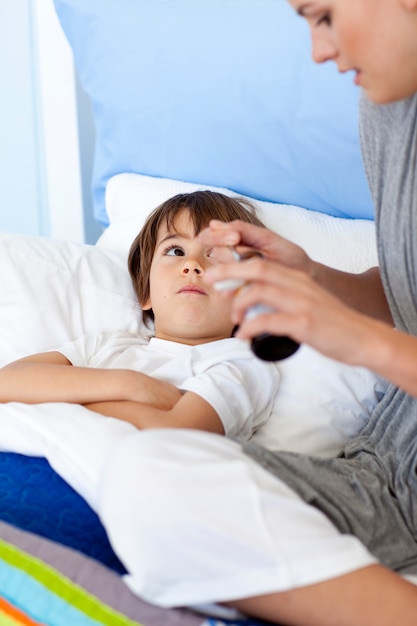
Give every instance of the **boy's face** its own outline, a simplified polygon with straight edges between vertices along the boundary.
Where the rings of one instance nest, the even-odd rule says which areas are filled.
[[[165,225],[161,226],[158,235],[150,271],[150,297],[148,302],[141,306],[144,310],[152,308],[154,314],[156,337],[193,345],[230,337],[234,326],[230,318],[230,302],[226,300],[211,286],[206,285],[203,281],[204,271],[215,262],[210,255],[210,250],[201,246],[194,234],[194,229],[187,210],[179,212],[174,223],[174,227],[169,231]]]
[[[341,71],[353,70],[355,74],[355,82],[365,90],[369,99],[377,103],[387,103],[405,98],[417,91],[417,0],[289,0],[290,4],[308,21],[311,30],[313,58],[318,64],[332,59]]]

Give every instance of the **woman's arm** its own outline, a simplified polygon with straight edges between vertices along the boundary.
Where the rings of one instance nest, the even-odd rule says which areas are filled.
[[[417,586],[405,580],[395,573],[378,565],[371,565],[339,577],[310,586],[297,588],[293,590],[234,601],[230,605],[249,615],[268,620],[274,623],[297,624],[308,626],[368,626],[372,625],[389,626],[396,624],[403,626],[414,626],[417,612]]]
[[[249,282],[249,286],[234,296],[232,306],[233,321],[240,326],[236,336],[242,339],[249,339],[265,332],[274,335],[289,335],[299,342],[308,344],[329,357],[349,364],[368,367],[417,398],[417,338],[395,329],[392,325],[353,309],[298,270],[289,269],[262,259],[256,259],[244,268],[245,275],[233,272],[233,276]],[[258,303],[269,306],[273,311],[248,320],[244,319],[246,310]],[[206,279],[215,282],[219,272],[224,277],[223,270],[228,274],[226,266],[217,266],[207,272]]]
[[[203,430],[224,435],[223,425],[217,413],[208,402],[193,392],[185,392],[174,406],[168,410],[142,403],[129,401],[115,402],[104,402],[86,403],[86,408],[104,415],[117,418],[132,424],[139,429],[154,428],[186,428]]]
[[[74,367],[60,352],[48,352],[34,355],[16,361],[0,369],[0,402],[21,402],[25,403],[64,402],[83,404],[100,401],[123,401],[128,400],[150,404],[161,409],[169,409],[178,401],[182,394],[175,386],[135,371],[120,369],[108,369],[81,367]]]
[[[312,261],[300,248],[269,231],[252,225],[236,222],[220,225],[216,222],[200,234],[200,238],[206,246],[230,245],[240,243],[252,246],[261,251],[264,258],[254,257],[241,263],[219,263],[206,271],[204,279],[211,284],[224,280],[235,279],[245,282],[246,288],[225,296],[233,298],[232,309],[232,320],[240,326],[236,336],[247,340],[264,332],[276,335],[288,335],[301,343],[306,343],[327,356],[349,364],[364,366],[378,373],[417,398],[417,338],[394,329],[383,292],[378,270],[373,269],[360,275],[353,275],[328,268]],[[263,304],[273,310],[250,320],[245,320],[245,312],[254,304]]]
[[[360,312],[386,322],[392,326],[393,322],[383,288],[379,270],[379,267],[373,267],[362,273],[354,274],[341,271],[313,262],[313,268],[312,275],[316,282],[339,298],[345,303]]]

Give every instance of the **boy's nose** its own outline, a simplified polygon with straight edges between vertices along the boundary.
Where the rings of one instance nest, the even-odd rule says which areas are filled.
[[[203,270],[202,266],[195,260],[188,260],[184,265],[182,271],[185,274],[192,273],[201,274]]]

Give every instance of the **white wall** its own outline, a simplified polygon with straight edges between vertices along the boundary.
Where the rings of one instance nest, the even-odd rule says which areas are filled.
[[[52,0],[0,0],[0,187],[1,191],[0,218],[0,231],[49,236],[77,241],[93,241],[100,232],[91,217],[91,204],[90,185],[93,134],[86,132],[85,124],[91,124],[91,114],[88,110],[89,104],[77,88],[71,52],[56,16]],[[83,119],[84,133],[89,142],[82,150],[84,158],[80,160],[78,119]],[[78,111],[80,105],[86,110]]]
[[[45,204],[43,198],[43,174],[41,165],[39,139],[35,131],[37,113],[36,108],[37,99],[35,94],[33,52],[33,41],[31,35],[30,13],[28,0],[0,0],[0,199],[0,231],[48,234],[48,225],[44,215]]]

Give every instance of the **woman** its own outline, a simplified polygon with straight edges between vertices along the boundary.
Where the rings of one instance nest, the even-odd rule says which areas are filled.
[[[124,506],[117,498],[116,468],[129,461],[132,475],[147,476],[147,484],[135,485],[140,505],[124,529],[137,548],[127,555],[122,546],[113,545],[129,571],[132,588],[150,601],[168,606],[215,601],[235,606],[241,611],[279,623],[316,626],[415,625],[417,613],[417,587],[406,580],[407,574],[417,575],[417,260],[414,253],[417,209],[417,0],[289,0],[295,10],[310,23],[315,61],[335,61],[340,71],[354,70],[356,83],[362,87],[361,132],[364,160],[375,205],[380,269],[374,268],[360,275],[350,275],[316,264],[299,248],[269,231],[235,221],[227,225],[216,222],[199,236],[206,246],[245,245],[261,251],[264,258],[253,258],[243,263],[218,264],[205,274],[211,284],[227,279],[242,279],[249,285],[233,299],[233,322],[240,324],[238,335],[245,340],[264,332],[289,336],[343,362],[372,368],[393,383],[362,432],[347,446],[340,458],[323,460],[289,453],[274,453],[252,444],[241,445],[212,435],[187,432],[166,434],[148,432],[124,441],[115,454],[102,492],[101,515],[110,532],[118,517],[111,510]],[[256,302],[270,306],[275,311],[246,321],[243,313]]]

